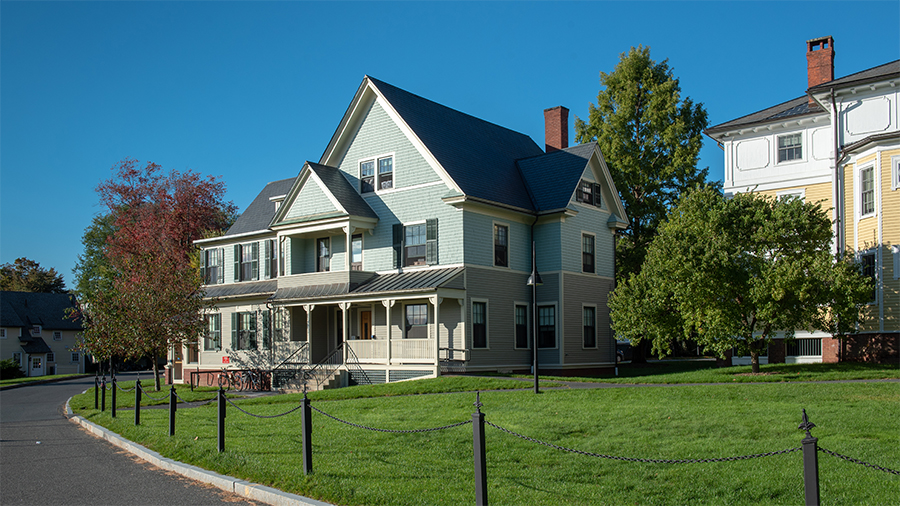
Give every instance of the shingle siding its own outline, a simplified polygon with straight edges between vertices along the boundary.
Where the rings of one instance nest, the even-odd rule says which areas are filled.
[[[337,211],[337,209],[323,190],[315,180],[309,177],[285,216],[285,220]]]

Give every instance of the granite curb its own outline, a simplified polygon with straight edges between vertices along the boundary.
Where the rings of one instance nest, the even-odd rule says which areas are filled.
[[[158,453],[124,438],[117,434],[74,414],[67,401],[65,407],[67,418],[71,421],[80,425],[97,438],[105,440],[116,446],[121,448],[159,468],[177,473],[188,478],[212,485],[223,490],[234,493],[252,500],[260,501],[275,506],[331,506],[331,504],[294,494],[287,493],[274,488],[220,474],[164,457]]]

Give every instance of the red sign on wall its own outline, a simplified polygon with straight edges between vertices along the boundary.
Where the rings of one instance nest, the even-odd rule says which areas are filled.
[[[224,364],[226,364],[230,363],[230,357],[226,356],[222,357],[222,363]]]

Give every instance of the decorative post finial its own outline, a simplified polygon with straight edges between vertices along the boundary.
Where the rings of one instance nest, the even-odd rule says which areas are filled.
[[[798,429],[806,431],[806,438],[812,438],[810,430],[816,426],[814,423],[810,422],[804,408],[802,415],[802,422],[799,426]]]
[[[480,392],[476,390],[476,400],[474,404],[475,407],[477,412],[480,413],[480,409],[483,405],[480,401]]]

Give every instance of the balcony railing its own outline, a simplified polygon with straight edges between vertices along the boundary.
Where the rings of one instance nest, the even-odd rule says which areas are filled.
[[[430,364],[435,363],[436,358],[435,339],[397,339],[390,341],[390,363],[419,363]],[[387,352],[388,340],[353,340],[346,342],[361,363],[387,363]]]

